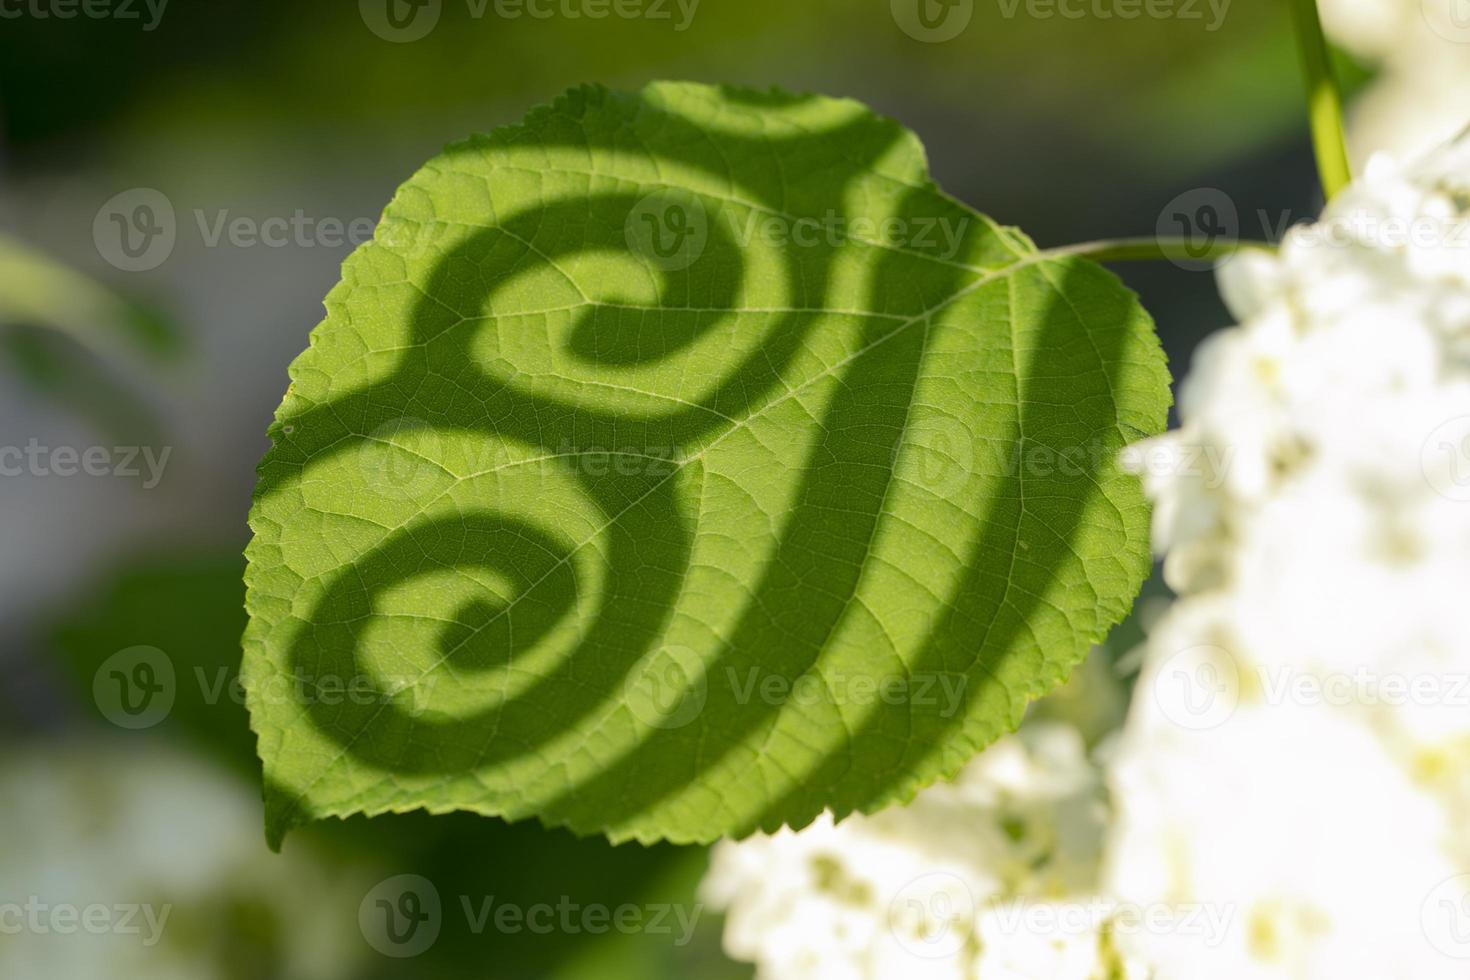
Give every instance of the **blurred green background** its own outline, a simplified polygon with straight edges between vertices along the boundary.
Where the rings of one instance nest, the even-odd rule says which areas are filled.
[[[1235,205],[1242,237],[1269,237],[1278,221],[1314,212],[1315,183],[1288,15],[1283,4],[1234,3],[1218,22],[1204,3],[1197,18],[1035,17],[1003,0],[973,0],[969,26],[944,43],[922,43],[901,30],[892,0],[700,0],[686,23],[677,2],[667,18],[507,18],[470,1],[446,0],[434,29],[414,42],[387,41],[370,29],[386,0],[171,0],[156,20],[141,0],[106,17],[61,17],[55,0],[4,0],[0,25],[0,446],[147,446],[170,451],[161,478],[0,476],[0,717],[5,736],[0,781],[0,902],[51,891],[69,901],[169,900],[175,907],[160,944],[145,951],[61,941],[70,937],[0,935],[0,975],[147,977],[745,977],[749,970],[721,958],[717,918],[703,913],[690,943],[669,935],[475,931],[460,902],[676,903],[692,910],[705,857],[700,850],[625,846],[476,817],[408,814],[321,825],[292,838],[278,857],[264,847],[252,737],[230,682],[238,666],[246,512],[268,421],[349,246],[312,237],[275,246],[210,240],[220,217],[371,223],[401,181],[446,142],[514,119],[578,82],[632,88],[657,77],[731,82],[857,97],[919,132],[944,189],[1046,245],[1153,232],[1181,195],[1222,194]],[[1177,375],[1199,337],[1228,321],[1208,272],[1164,264],[1119,268],[1157,318]],[[358,908],[376,882],[401,873],[428,878],[444,901],[443,932],[426,952],[404,960],[379,954],[359,930]],[[134,731],[109,722],[93,686],[108,657],[138,645],[161,650],[175,671],[175,704],[160,722]],[[107,202],[140,187],[160,192],[176,214],[176,242],[164,261],[133,272],[102,241]]]

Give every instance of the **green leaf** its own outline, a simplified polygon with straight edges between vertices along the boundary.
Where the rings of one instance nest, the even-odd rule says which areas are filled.
[[[244,674],[268,785],[267,825],[273,843],[299,821],[358,812],[470,810],[645,841],[702,842],[904,800],[1016,725],[1028,701],[1054,687],[1127,610],[1149,568],[1146,507],[1136,481],[1116,469],[1116,450],[1165,426],[1169,381],[1149,317],[1108,271],[1079,258],[1048,254],[936,190],[914,135],[851,101],[656,83],[635,96],[581,88],[512,127],[450,147],[400,188],[371,242],[350,256],[276,419],[252,514]]]

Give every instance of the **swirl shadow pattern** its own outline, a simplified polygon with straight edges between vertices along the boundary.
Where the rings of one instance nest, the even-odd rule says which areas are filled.
[[[1051,256],[937,190],[913,134],[850,101],[662,83],[635,95],[580,88],[514,126],[448,148],[399,189],[371,242],[350,256],[275,420],[250,522],[245,680],[269,787],[266,818],[273,842],[301,820],[360,812],[464,809],[642,840],[704,841],[885,805],[958,768],[1064,676],[1127,610],[1148,569],[1147,511],[1137,484],[1113,463],[1122,445],[1164,428],[1169,380],[1148,316],[1109,272],[1082,260]]]

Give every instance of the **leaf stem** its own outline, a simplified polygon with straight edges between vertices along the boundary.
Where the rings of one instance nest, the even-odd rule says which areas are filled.
[[[1323,32],[1316,0],[1287,0],[1293,11],[1300,54],[1306,82],[1311,131],[1318,170],[1326,199],[1330,200],[1352,180],[1344,133],[1341,95],[1331,64],[1328,45]]]
[[[1242,241],[1235,239],[1222,239],[1203,247],[1188,238],[1141,237],[1101,240],[1081,243],[1045,250],[1052,255],[1076,255],[1102,262],[1145,261],[1160,260],[1198,262],[1221,260],[1242,249],[1251,248],[1274,251],[1277,246],[1265,241]]]

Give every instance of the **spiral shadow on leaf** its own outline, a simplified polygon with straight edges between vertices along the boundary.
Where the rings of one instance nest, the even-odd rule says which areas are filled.
[[[851,102],[660,83],[635,96],[579,89],[515,127],[450,148],[398,191],[373,242],[351,257],[274,425],[252,516],[245,676],[268,779],[271,838],[312,817],[416,808],[467,809],[646,840],[700,841],[884,805],[949,772],[1016,722],[1025,703],[1058,682],[1126,610],[1147,569],[1147,514],[1137,487],[1111,460],[1125,441],[1163,428],[1168,379],[1147,316],[1107,272],[1082,261],[1056,259],[936,191],[913,136]],[[361,453],[384,454],[413,477],[386,494],[378,468],[351,465]],[[285,704],[254,696],[285,674],[304,695]]]

